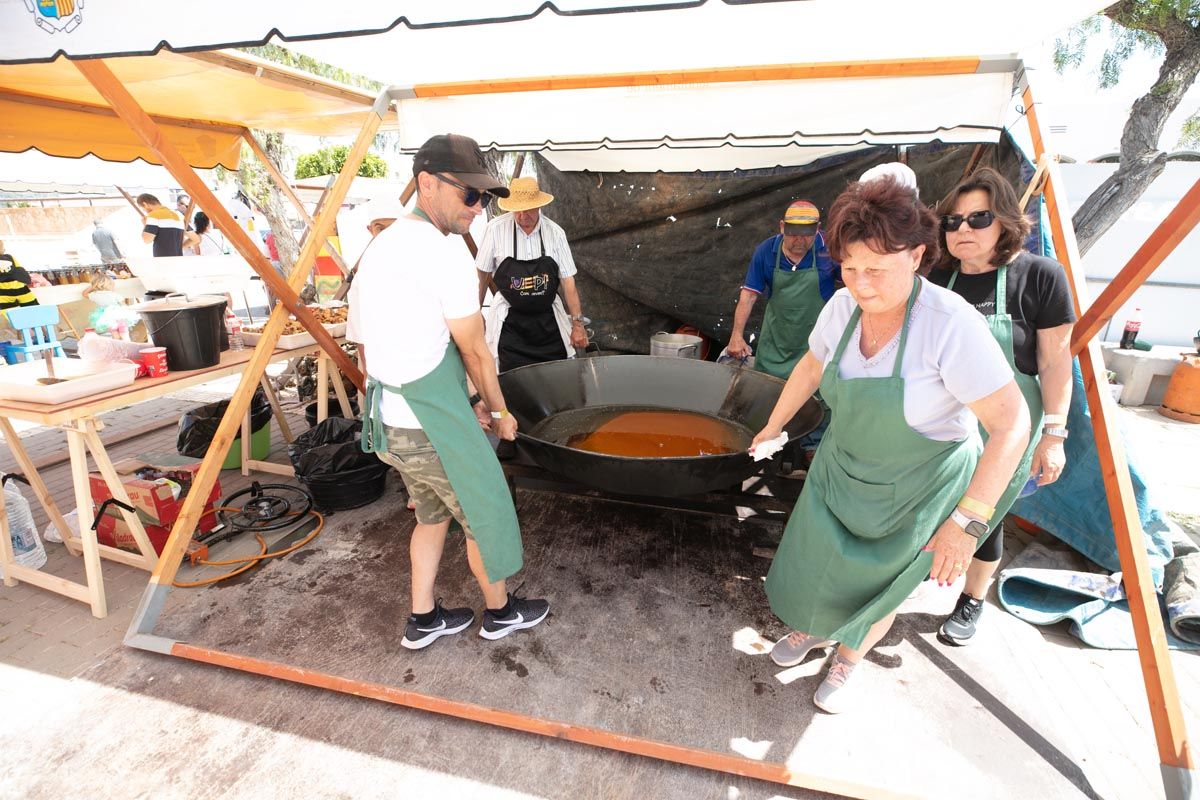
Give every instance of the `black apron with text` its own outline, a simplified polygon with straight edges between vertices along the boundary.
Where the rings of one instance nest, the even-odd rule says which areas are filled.
[[[498,367],[500,372],[526,365],[566,358],[567,354],[552,307],[560,285],[559,268],[555,260],[546,254],[543,236],[539,229],[540,257],[533,259],[520,259],[516,258],[517,242],[517,225],[513,224],[513,255],[503,260],[494,273],[495,284],[501,294],[510,305],[498,342]]]

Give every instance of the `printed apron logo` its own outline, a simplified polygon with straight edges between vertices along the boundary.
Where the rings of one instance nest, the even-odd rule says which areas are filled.
[[[57,32],[70,33],[82,23],[82,9],[86,0],[24,0],[27,10],[34,15],[34,21],[37,26],[49,34],[53,34]]]

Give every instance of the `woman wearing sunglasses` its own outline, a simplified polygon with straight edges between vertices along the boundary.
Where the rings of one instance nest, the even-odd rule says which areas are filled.
[[[1028,482],[1028,491],[1057,481],[1065,465],[1064,444],[1072,381],[1071,333],[1076,316],[1064,268],[1056,261],[1024,251],[1021,246],[1032,229],[1010,184],[993,169],[983,168],[962,181],[939,206],[942,256],[929,280],[959,294],[987,318],[989,327],[1004,352],[1028,406],[1032,423],[1032,434],[1025,455],[990,519],[991,533],[981,545],[967,571],[965,585],[954,610],[939,629],[939,639],[949,645],[965,645],[974,636],[983,606],[983,601],[1002,554],[1004,517]]]
[[[889,176],[852,184],[832,205],[826,234],[831,257],[841,265],[845,289],[837,291],[821,311],[809,340],[810,348],[793,369],[765,428],[754,437],[754,446],[779,435],[783,425],[818,389],[831,410],[830,424],[817,451],[765,582],[772,610],[794,630],[772,648],[771,658],[782,667],[800,664],[811,651],[841,643],[813,700],[817,708],[836,714],[854,703],[848,682],[860,659],[888,632],[900,603],[928,577],[949,585],[965,572],[981,536],[986,536],[990,506],[999,499],[1028,440],[1029,419],[1011,371],[982,318],[957,295],[929,283],[917,274],[934,259],[938,248],[935,217],[911,188]],[[981,421],[991,435],[982,452],[974,429]]]

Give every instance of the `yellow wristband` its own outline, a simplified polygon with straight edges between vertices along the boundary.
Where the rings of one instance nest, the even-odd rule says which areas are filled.
[[[509,415],[508,409],[502,409],[498,411],[492,411],[491,415],[493,419],[501,419]]]
[[[965,510],[978,515],[985,520],[990,520],[995,513],[995,508],[965,495],[958,501],[957,506]]]

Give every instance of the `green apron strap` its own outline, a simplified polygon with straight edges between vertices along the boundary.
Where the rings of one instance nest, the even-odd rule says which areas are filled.
[[[906,348],[911,312],[921,288],[921,280],[914,275],[913,285],[906,306],[904,319],[902,323],[897,355],[896,355],[891,378],[900,378],[903,359]]]

